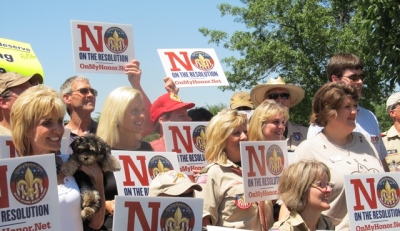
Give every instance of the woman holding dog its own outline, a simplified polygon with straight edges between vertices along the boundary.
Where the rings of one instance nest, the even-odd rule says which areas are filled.
[[[66,110],[65,104],[56,91],[43,85],[38,85],[29,88],[20,95],[15,102],[11,110],[11,128],[14,145],[20,156],[39,155],[53,153],[58,153],[61,147],[61,141],[64,131],[63,121]],[[72,230],[76,231],[91,230],[100,228],[103,222],[104,214],[104,199],[103,176],[101,169],[98,165],[87,167],[82,167],[83,171],[94,178],[96,184],[95,187],[100,193],[102,200],[102,206],[94,216],[90,224],[82,224],[81,209],[81,198],[78,186],[75,180],[72,176],[65,176],[60,170],[63,163],[68,159],[68,155],[55,155],[55,160],[57,172],[57,176],[59,200],[61,211],[61,229],[67,231]]]
[[[101,138],[115,150],[142,151],[154,151],[148,142],[141,140],[141,134],[142,134],[145,122],[145,109],[142,94],[137,90],[130,87],[119,87],[111,92],[106,99],[104,103],[97,130],[97,135]],[[107,216],[103,228],[100,230],[112,230],[112,226],[114,207],[114,199],[115,195],[118,195],[116,183],[114,175],[111,171],[105,174],[107,183],[105,188],[106,202],[106,210]]]

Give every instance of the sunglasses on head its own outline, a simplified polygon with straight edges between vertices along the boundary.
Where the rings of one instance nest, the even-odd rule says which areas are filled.
[[[290,94],[288,93],[272,93],[267,95],[266,94],[265,99],[271,99],[275,100],[279,98],[280,97],[285,100],[290,98]]]
[[[82,88],[75,91],[79,91],[80,94],[85,95],[89,94],[89,92],[96,97],[98,95],[98,91],[92,88]]]

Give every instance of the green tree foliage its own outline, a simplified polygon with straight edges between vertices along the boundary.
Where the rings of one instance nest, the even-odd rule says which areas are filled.
[[[226,104],[221,103],[217,105],[210,105],[206,104],[206,109],[211,112],[214,116],[217,114],[218,114],[218,112],[225,108],[227,108]]]
[[[328,80],[324,70],[330,57],[339,52],[354,53],[362,59],[365,65],[364,71],[366,78],[364,93],[361,105],[373,110],[372,103],[383,104],[393,88],[385,82],[383,76],[378,70],[380,64],[376,50],[372,50],[368,40],[369,31],[361,27],[362,15],[356,13],[359,9],[358,1],[346,0],[296,0],[242,0],[243,7],[224,4],[218,6],[222,16],[229,15],[234,16],[234,21],[245,25],[246,30],[233,32],[232,36],[222,30],[203,28],[198,29],[203,35],[209,38],[209,42],[239,53],[240,57],[230,56],[221,60],[229,69],[226,73],[230,85],[221,89],[237,90],[243,88],[250,89],[257,84],[267,82],[269,77],[282,76],[286,82],[296,84],[302,87],[306,93],[304,100],[297,106],[291,109],[291,120],[299,123],[308,124],[311,108],[312,97],[318,88]]]
[[[400,11],[400,0],[361,0],[359,13],[362,20],[362,27],[369,32],[367,36],[369,44],[376,53],[377,58],[381,64],[378,67],[378,72],[393,85],[396,83],[400,83]]]

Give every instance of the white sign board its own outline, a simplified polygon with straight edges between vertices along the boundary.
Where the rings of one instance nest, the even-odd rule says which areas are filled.
[[[178,153],[177,154],[180,167],[180,171],[186,174],[193,180],[194,171],[199,171],[207,165],[204,155],[206,140],[205,133],[205,129],[208,122],[162,122],[166,151]]]
[[[376,173],[344,175],[348,216],[350,220],[350,230],[400,230],[400,173],[391,172],[389,173]]]
[[[287,145],[286,141],[242,141],[240,144],[241,155],[242,173],[244,189],[244,198],[246,203],[253,202],[278,199],[278,186],[279,180],[284,168],[288,166]]]
[[[89,22],[85,21],[71,20],[71,24],[72,42],[74,62],[75,72],[89,72],[115,74],[124,74],[125,72],[124,65],[134,58],[134,50],[133,29],[131,25],[98,22]]]
[[[159,173],[171,170],[178,170],[179,166],[176,153],[162,152],[127,151],[112,150],[112,154],[119,162],[121,166],[121,171],[114,172],[119,196],[147,196],[149,192],[149,186],[151,182]]]
[[[61,230],[60,223],[60,209],[58,201],[58,196],[55,161],[54,153],[41,155],[15,158],[0,159],[0,210],[1,218],[0,227],[2,231],[23,230],[52,230],[57,231]]]
[[[200,231],[202,226],[202,217],[203,199],[183,197],[136,197],[116,196],[115,201],[114,221],[119,221],[117,222],[113,222],[113,230],[149,230],[153,231],[186,230],[184,231],[196,230]]]
[[[157,49],[158,53],[167,76],[171,77],[176,85],[179,87],[188,87],[211,86],[228,86],[229,84],[214,49],[197,48],[199,49]]]

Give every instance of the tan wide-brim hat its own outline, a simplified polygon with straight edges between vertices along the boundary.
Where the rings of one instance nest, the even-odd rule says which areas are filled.
[[[291,99],[290,107],[292,107],[296,105],[301,102],[301,101],[304,97],[304,90],[300,87],[290,84],[285,83],[283,79],[279,77],[275,79],[271,78],[269,80],[266,84],[261,84],[257,85],[252,89],[250,93],[251,101],[257,106],[261,104],[264,100],[264,97],[267,92],[272,89],[277,88],[282,88],[288,90],[288,91],[290,95],[290,101]]]

